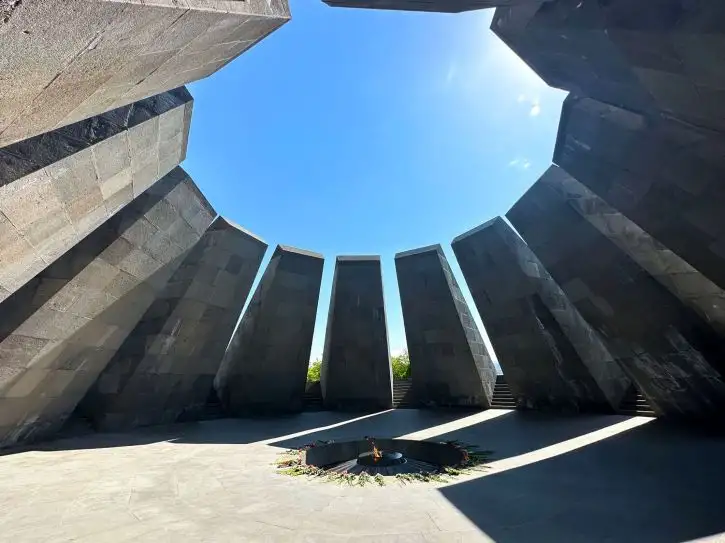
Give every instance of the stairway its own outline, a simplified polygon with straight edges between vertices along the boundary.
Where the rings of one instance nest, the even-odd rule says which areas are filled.
[[[498,375],[496,381],[494,388],[494,392],[491,404],[491,409],[516,409],[516,402],[511,392],[509,385],[507,384],[503,375]]]
[[[619,413],[624,415],[633,416],[640,416],[655,417],[656,413],[652,409],[650,405],[646,399],[636,387],[632,386],[625,396],[619,408]]]
[[[321,387],[319,382],[308,383],[303,398],[303,410],[308,411],[320,411],[324,409],[321,391]]]
[[[410,409],[418,407],[413,400],[412,393],[412,380],[408,379],[404,380],[393,380],[393,408],[400,409]]]

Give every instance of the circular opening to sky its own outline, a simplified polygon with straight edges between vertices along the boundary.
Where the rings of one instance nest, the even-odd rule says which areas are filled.
[[[326,259],[312,357],[321,358],[335,256],[342,254],[380,254],[382,258],[390,345],[393,355],[406,347],[393,260],[394,253],[437,243],[442,244],[474,315],[484,332],[449,245],[454,237],[506,211],[550,165],[564,92],[549,88],[489,30],[493,9],[455,15],[330,8],[321,2],[291,0],[293,24],[287,24],[217,74],[190,86],[195,102],[188,158],[184,165],[219,212],[264,238],[272,248],[277,242],[323,253]]]

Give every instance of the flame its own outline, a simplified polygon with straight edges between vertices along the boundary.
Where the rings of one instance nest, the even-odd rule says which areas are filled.
[[[382,451],[376,447],[374,439],[370,438],[368,438],[372,446],[372,450],[374,462],[378,462],[382,457]]]
[[[379,461],[382,457],[382,454],[380,450],[374,445],[373,446],[373,454],[374,460],[375,462]]]

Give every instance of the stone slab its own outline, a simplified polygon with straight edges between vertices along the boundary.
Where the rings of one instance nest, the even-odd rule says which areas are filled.
[[[79,408],[98,430],[111,431],[150,425],[172,423],[179,419],[194,420],[204,416],[204,407],[213,391],[214,380],[235,327],[252,286],[267,247],[266,243],[221,217],[217,217],[188,254],[121,346]]]
[[[179,88],[0,149],[0,286],[3,290],[0,300],[15,291],[154,183],[167,174],[184,159],[190,119],[185,113],[191,110],[193,100],[185,88]]]
[[[721,337],[725,338],[725,291],[714,283],[665,245],[661,243],[616,209],[609,205],[576,179],[567,174],[562,170],[558,170],[557,187],[563,195],[570,203],[571,207],[645,270],[683,303],[699,314]]]
[[[496,370],[440,244],[396,254],[395,263],[403,312],[404,324],[411,365],[411,373],[414,401],[427,406],[490,407],[496,376]]]
[[[24,0],[5,16],[5,21],[1,23],[0,48],[4,54],[0,62],[0,146],[5,146],[203,78],[215,72],[290,19],[287,0],[153,0]]]
[[[649,117],[587,98],[570,95],[564,102],[554,161],[589,189],[721,288],[725,288],[725,218],[720,203],[725,197],[725,138],[720,134],[669,119]],[[722,302],[711,303],[712,308],[722,307]]]
[[[388,409],[392,407],[392,381],[380,258],[379,256],[338,256],[336,260],[321,372],[321,384],[324,405],[330,409],[353,410],[369,410]]]
[[[553,2],[497,8],[490,28],[550,85],[621,107],[657,116],[663,114],[700,126],[721,130],[725,129],[725,64],[722,60],[722,51],[725,44],[725,4],[716,0],[689,2],[678,0],[659,0],[646,2],[583,0],[558,0]]]
[[[512,393],[521,407],[572,410],[610,411],[618,407],[631,383],[599,336],[582,317],[531,250],[502,218],[498,217],[458,237],[451,243]]]
[[[238,414],[249,412],[293,412],[302,410],[323,270],[324,259],[322,255],[290,247],[278,245],[239,326],[232,339],[217,381],[220,398],[227,413]]]
[[[298,540],[325,543],[351,540],[357,543],[425,543],[558,542],[577,543],[717,541],[723,529],[721,495],[725,474],[718,466],[725,452],[725,439],[689,432],[648,419],[612,416],[546,417],[495,410],[474,414],[458,413],[442,428],[441,414],[428,410],[398,410],[361,420],[330,412],[307,413],[293,417],[217,421],[116,435],[93,435],[59,441],[46,449],[1,457],[0,472],[5,492],[2,523],[3,537],[13,541],[71,541],[156,543],[160,540],[285,542]],[[493,463],[475,476],[454,478],[447,484],[397,484],[356,486],[327,484],[317,480],[279,476],[272,467],[287,442],[299,446],[317,439],[359,439],[366,435],[401,436],[420,430],[427,436],[476,444],[493,451]]]
[[[110,219],[0,304],[0,447],[52,436],[68,418],[183,259],[183,255],[200,239],[197,232],[171,240],[175,224],[158,227],[155,218],[161,209],[170,209],[181,219],[182,211],[174,202],[184,201],[184,213],[196,212],[211,221],[214,211],[182,169],[177,168]]]
[[[598,229],[577,210],[566,189],[567,174],[558,168],[552,166],[514,206],[506,215],[582,315],[605,340],[610,350],[660,415],[701,419],[722,416],[725,399],[725,382],[723,378],[723,342],[719,335],[694,309],[686,305],[656,278]]]

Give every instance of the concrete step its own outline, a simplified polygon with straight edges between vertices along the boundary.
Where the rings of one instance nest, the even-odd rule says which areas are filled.
[[[632,388],[625,397],[620,406],[618,412],[621,414],[629,416],[644,416],[655,417],[656,414],[646,399],[637,388]]]
[[[516,409],[516,400],[512,394],[509,386],[505,381],[502,376],[497,376],[497,380],[494,386],[494,391],[491,406],[494,409]]]
[[[652,417],[656,417],[656,413],[653,411],[649,411],[631,410],[633,411],[625,410],[620,410],[619,413],[626,416],[633,416]]]

